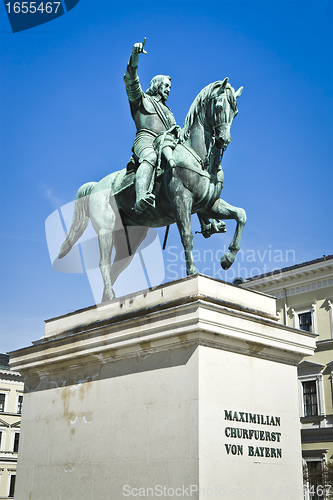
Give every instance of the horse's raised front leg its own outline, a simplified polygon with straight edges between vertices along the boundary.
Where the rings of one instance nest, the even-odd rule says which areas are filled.
[[[91,221],[94,228],[98,236],[100,255],[100,261],[99,265],[104,284],[104,290],[102,300],[102,302],[112,300],[115,296],[112,286],[111,271],[111,256],[113,245],[113,231],[115,226],[116,214],[116,210],[111,206],[110,199],[110,194],[109,190],[105,190],[94,193],[90,197],[90,205],[89,205]]]
[[[180,234],[181,240],[185,253],[187,275],[191,275],[199,273],[194,263],[193,254],[193,236],[191,224],[191,217],[192,203],[193,199],[191,193],[183,187],[175,190],[172,201],[177,225]]]
[[[211,218],[218,219],[236,219],[237,224],[234,236],[229,246],[229,251],[224,254],[221,259],[221,265],[224,270],[228,270],[233,263],[234,263],[237,253],[240,249],[240,244],[243,231],[246,221],[246,214],[244,209],[232,206],[223,200],[218,198],[208,213],[208,211],[204,213]]]

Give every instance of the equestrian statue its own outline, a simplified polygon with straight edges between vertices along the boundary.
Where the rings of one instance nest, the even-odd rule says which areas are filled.
[[[135,252],[144,239],[149,229],[177,224],[185,254],[187,275],[197,274],[193,256],[193,237],[191,225],[191,214],[197,214],[203,236],[207,238],[215,233],[225,233],[224,219],[235,219],[237,223],[235,233],[226,253],[221,257],[221,267],[226,270],[232,265],[239,249],[246,218],[244,209],[232,206],[220,198],[224,177],[221,165],[222,156],[231,140],[230,129],[234,118],[238,113],[236,99],[242,94],[243,86],[235,91],[226,78],[207,85],[195,98],[186,117],[183,128],[178,126],[170,109],[166,104],[171,88],[171,77],[163,75],[154,76],[146,93],[142,90],[138,76],[139,55],[145,52],[145,40],[141,43],[134,44],[124,78],[131,112],[137,131],[132,150],[133,154],[125,169],[111,173],[100,181],[87,183],[80,187],[77,193],[72,224],[59,253],[59,259],[64,257],[83,234],[90,220],[98,236],[100,255],[99,265],[104,284],[103,301],[109,301],[115,297],[113,285],[121,272],[130,264]],[[115,255],[111,266],[111,253],[114,248]]]

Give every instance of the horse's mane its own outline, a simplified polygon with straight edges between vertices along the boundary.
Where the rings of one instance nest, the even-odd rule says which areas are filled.
[[[204,87],[196,97],[193,102],[185,119],[183,128],[181,132],[181,139],[186,140],[188,137],[196,117],[206,100],[208,100],[212,98],[213,91],[218,89],[221,85],[223,81],[216,81]],[[232,107],[236,108],[236,98],[232,95],[228,96],[228,99]],[[232,90],[232,88],[228,82],[225,89]]]
[[[181,138],[185,140],[187,139],[190,132],[192,126],[198,113],[198,111],[202,106],[205,100],[209,97],[211,93],[213,88],[220,82],[214,82],[204,87],[196,97],[193,102],[185,119],[183,128],[181,134]]]

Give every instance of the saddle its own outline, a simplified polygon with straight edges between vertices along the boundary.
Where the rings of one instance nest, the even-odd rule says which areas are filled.
[[[133,155],[130,158],[126,166],[126,170],[127,174],[131,173],[131,172],[135,173],[139,165],[139,163],[138,162],[133,153]]]
[[[134,154],[130,157],[130,158],[126,166],[126,175],[135,174],[138,168],[139,164],[138,160]],[[164,171],[165,170],[157,166],[156,171],[156,177],[157,177],[163,174]]]

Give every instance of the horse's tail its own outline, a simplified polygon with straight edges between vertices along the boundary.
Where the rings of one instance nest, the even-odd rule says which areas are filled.
[[[87,227],[90,218],[89,211],[89,196],[93,188],[97,183],[95,182],[91,182],[85,184],[80,187],[77,193],[76,198],[73,215],[72,223],[69,231],[66,238],[61,247],[59,253],[58,258],[60,259],[67,255],[68,253],[81,236]]]

